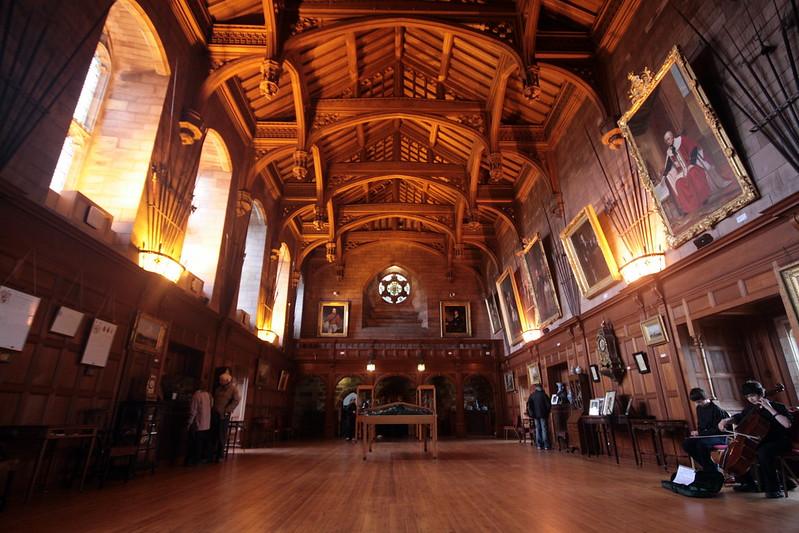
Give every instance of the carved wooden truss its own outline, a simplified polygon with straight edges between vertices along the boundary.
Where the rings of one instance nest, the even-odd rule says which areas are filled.
[[[218,92],[243,133],[251,138],[256,156],[245,189],[262,179],[282,205],[283,231],[294,231],[302,248],[297,266],[314,251],[340,263],[346,251],[379,240],[407,240],[447,257],[478,264],[485,258],[496,263],[495,246],[497,231],[511,231],[518,240],[514,205],[536,179],[546,179],[554,196],[559,190],[549,151],[586,97],[605,115],[605,104],[595,84],[594,66],[597,55],[612,51],[637,6],[638,0],[462,0],[458,1],[400,0],[206,0],[198,3],[175,0],[186,34],[208,47],[212,69],[194,105],[201,113],[210,96]]]

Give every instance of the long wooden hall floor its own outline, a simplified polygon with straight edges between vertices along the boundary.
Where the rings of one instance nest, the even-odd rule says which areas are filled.
[[[792,493],[790,499],[767,500],[758,494],[738,494],[725,489],[721,497],[708,500],[688,499],[659,488],[665,473],[652,467],[643,469],[555,452],[540,452],[514,441],[441,441],[438,462],[423,454],[411,443],[378,443],[366,462],[361,459],[359,446],[341,442],[328,442],[248,451],[220,465],[205,465],[193,468],[163,468],[153,476],[142,474],[127,484],[111,483],[101,490],[92,488],[83,493],[56,494],[23,507],[17,504],[0,514],[0,531],[59,532],[341,532],[365,531],[370,532],[552,532],[799,531],[799,492]]]

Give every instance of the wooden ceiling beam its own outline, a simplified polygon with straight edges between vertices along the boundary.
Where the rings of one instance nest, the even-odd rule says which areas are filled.
[[[493,18],[506,19],[515,15],[515,6],[509,2],[462,3],[450,2],[432,2],[420,0],[397,2],[388,2],[384,0],[366,1],[337,1],[333,4],[323,3],[301,3],[298,10],[300,17],[319,18],[333,17],[340,18],[349,18],[359,16],[369,16],[385,14],[395,15],[428,16],[438,17],[445,16],[456,18],[473,18],[480,19]]]
[[[482,158],[482,154],[484,149],[482,145],[475,143],[472,147],[467,165],[467,169],[469,174],[468,200],[469,204],[469,209],[472,210],[475,208],[477,197],[477,192]]]
[[[483,112],[484,102],[471,100],[445,100],[423,99],[404,97],[392,97],[368,98],[321,99],[314,101],[313,106],[316,113],[338,113],[357,114],[376,111],[395,112],[407,111],[411,108],[415,111],[443,115],[456,115]]]
[[[586,9],[579,7],[575,2],[565,2],[561,0],[543,0],[544,7],[554,13],[570,19],[579,24],[590,28],[593,24],[597,14],[591,12]]]
[[[277,8],[275,0],[262,0],[262,4],[264,16],[264,26],[266,30],[266,57],[275,57],[279,54],[278,45],[278,27],[276,17],[276,8]]]
[[[357,97],[359,94],[359,79],[357,53],[357,47],[355,33],[351,32],[344,36],[347,59],[347,65],[349,77],[352,84],[352,94]]]
[[[507,56],[502,56],[499,62],[486,105],[486,111],[489,117],[489,144],[491,152],[496,152],[499,150],[498,141],[503,111],[505,103],[505,96],[508,82],[511,75],[515,71],[515,66],[508,60]]]
[[[452,33],[448,32],[444,34],[440,64],[440,68],[438,76],[438,82],[441,83],[445,82],[447,78],[453,45],[454,37]]]
[[[372,214],[389,212],[397,214],[439,215],[445,215],[450,216],[454,215],[454,211],[453,207],[449,205],[421,204],[403,202],[399,203],[363,204],[350,204],[340,206],[339,213],[343,216],[355,216]]]
[[[425,177],[433,176],[442,177],[451,177],[464,179],[466,172],[463,165],[420,162],[392,161],[381,161],[377,162],[359,162],[351,163],[333,162],[328,165],[328,176],[348,176],[399,175]]]
[[[542,4],[542,0],[528,0],[524,6],[524,12],[521,13],[524,26],[522,40],[522,56],[527,66],[531,65],[535,57],[536,42],[538,30],[538,23]]]

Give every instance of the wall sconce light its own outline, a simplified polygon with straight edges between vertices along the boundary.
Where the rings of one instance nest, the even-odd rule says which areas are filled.
[[[523,339],[525,343],[528,343],[539,339],[542,335],[542,331],[539,329],[529,329],[525,331],[524,330],[523,334]]]
[[[257,334],[258,338],[269,343],[273,344],[277,341],[278,335],[274,331],[267,329],[258,329]]]
[[[185,268],[179,262],[167,255],[160,252],[147,250],[139,250],[139,266],[145,270],[156,273],[175,283],[179,280]]]
[[[417,371],[422,372],[423,372],[426,370],[426,366],[424,361],[423,359],[419,359],[417,366]]]
[[[369,372],[375,372],[376,368],[376,367],[375,363],[373,359],[370,359],[367,364],[366,366],[366,370]]]
[[[642,255],[633,259],[620,267],[619,270],[624,280],[627,284],[631,284],[641,278],[664,270],[665,266],[665,256],[662,252]]]

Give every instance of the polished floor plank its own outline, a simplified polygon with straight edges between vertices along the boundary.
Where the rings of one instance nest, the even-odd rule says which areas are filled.
[[[659,487],[666,472],[554,452],[540,452],[511,440],[441,441],[437,462],[409,442],[378,443],[366,462],[361,459],[359,446],[338,442],[303,444],[242,453],[220,465],[206,465],[194,468],[163,468],[153,476],[143,474],[127,484],[111,484],[100,490],[90,489],[83,493],[53,494],[27,506],[13,506],[0,516],[0,531],[119,532],[191,531],[224,532],[471,532],[494,531],[580,532],[763,531],[799,531],[799,491],[789,499],[765,500],[762,495],[733,493],[726,488],[721,497],[702,501],[678,496]]]

